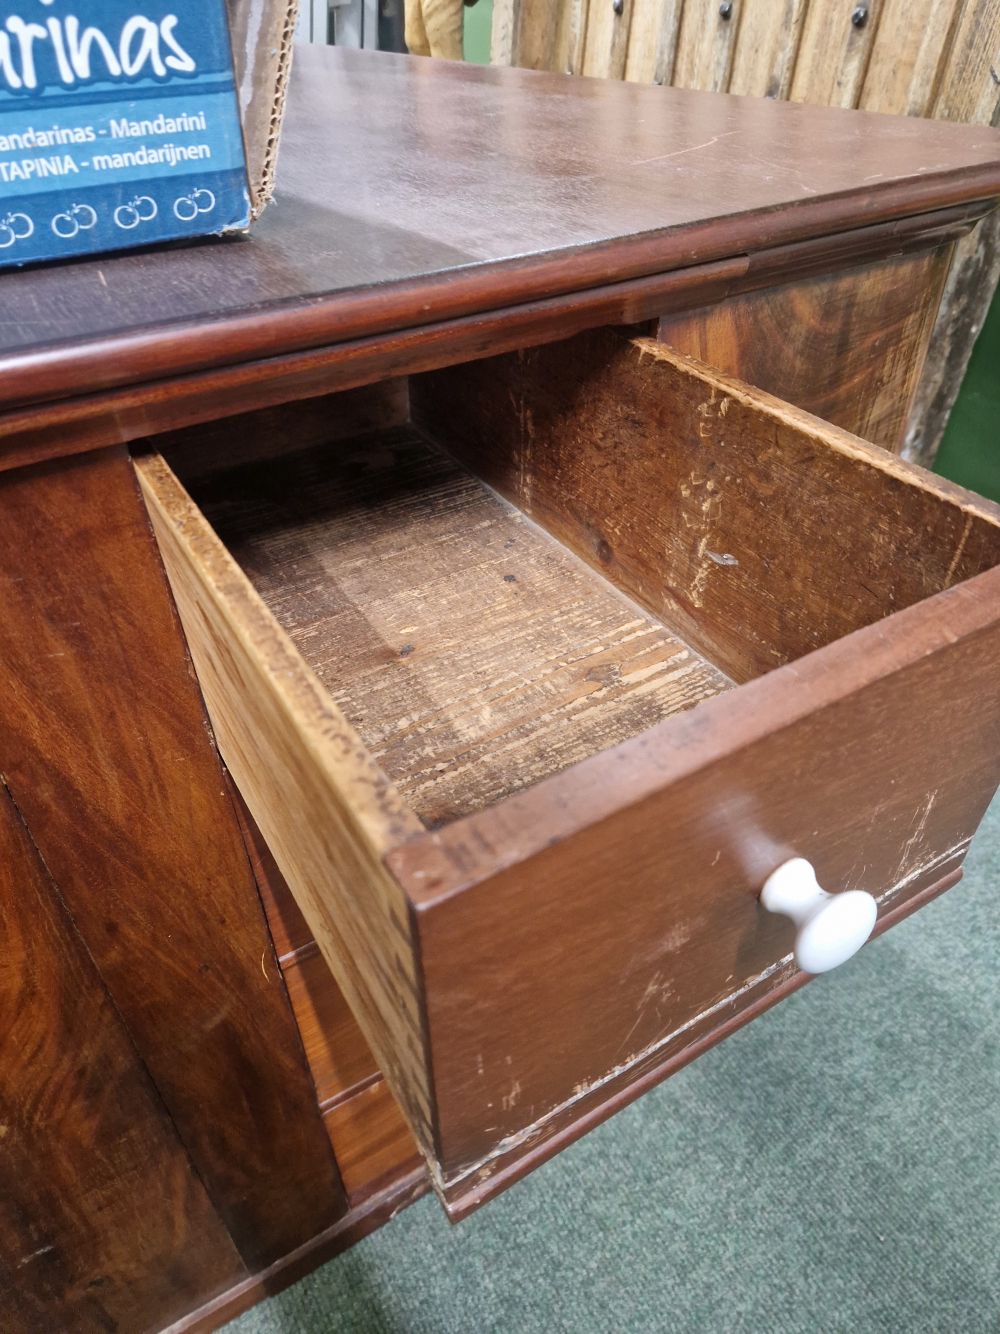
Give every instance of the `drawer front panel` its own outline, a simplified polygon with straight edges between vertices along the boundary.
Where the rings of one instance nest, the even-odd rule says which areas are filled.
[[[612,1110],[630,1083],[640,1092],[651,1069],[666,1070],[708,1033],[784,989],[794,978],[791,923],[762,911],[755,897],[767,875],[791,855],[807,856],[828,889],[865,888],[879,899],[882,917],[955,873],[1000,777],[1000,701],[996,687],[1000,571],[993,571],[678,718],[492,809],[399,848],[386,859],[416,901],[441,1141],[442,1185],[459,1213],[524,1154],[593,1117],[595,1107]]]

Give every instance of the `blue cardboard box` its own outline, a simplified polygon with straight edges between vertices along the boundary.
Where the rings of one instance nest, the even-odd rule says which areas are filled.
[[[0,267],[242,229],[250,222],[250,198],[224,0],[5,0],[0,7]]]

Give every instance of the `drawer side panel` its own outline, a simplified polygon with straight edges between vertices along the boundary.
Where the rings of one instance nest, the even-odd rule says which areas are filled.
[[[220,750],[250,811],[260,827],[417,1138],[426,1150],[431,1146],[431,1099],[423,1050],[421,1004],[406,898],[381,864],[382,853],[421,828],[366,753],[356,735],[322,689],[159,455],[137,458],[136,467]]]
[[[747,681],[1000,563],[1000,508],[808,413],[650,339],[629,342],[612,330],[598,330],[561,343],[460,366],[411,380],[411,409],[417,424],[459,460],[684,638],[736,681]]]

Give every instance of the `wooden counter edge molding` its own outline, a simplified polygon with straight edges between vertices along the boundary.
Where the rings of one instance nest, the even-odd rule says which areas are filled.
[[[423,829],[417,817],[404,806],[357,737],[162,458],[150,453],[134,461],[220,749],[236,784],[298,902],[423,1152],[432,1154],[434,1113],[423,1042],[422,1002],[408,902],[381,862],[385,851]]]
[[[965,208],[981,217],[1000,193],[1000,160],[955,172],[928,173],[918,179],[850,190],[780,208],[774,208],[601,242],[557,252],[437,272],[416,279],[283,302],[256,310],[235,312],[221,319],[168,324],[60,347],[39,347],[0,357],[0,404],[6,406],[43,401],[83,390],[104,389],[247,361],[266,353],[288,353],[561,296],[569,296],[588,289],[804,243],[839,247],[838,234],[856,231],[859,217],[870,226],[891,225],[938,211]]]
[[[0,470],[114,444],[254,409],[368,384],[397,375],[420,372],[513,349],[563,339],[580,330],[603,324],[633,324],[720,303],[730,294],[759,290],[947,244],[966,233],[998,200],[991,198],[818,238],[784,244],[754,253],[644,276],[430,323],[413,329],[357,337],[279,355],[238,361],[234,364],[47,402],[43,398],[0,414]],[[122,349],[100,342],[100,358],[118,359]],[[267,327],[270,315],[265,310],[254,316],[255,326]],[[83,379],[78,388],[100,389],[100,379]],[[227,325],[212,325],[214,339],[223,338]],[[158,363],[160,376],[168,364]]]

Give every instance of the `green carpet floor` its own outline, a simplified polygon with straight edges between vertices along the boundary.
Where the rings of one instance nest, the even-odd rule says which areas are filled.
[[[1000,799],[992,807],[969,854],[963,882],[824,979],[818,979],[643,1098],[457,1227],[449,1226],[434,1198],[425,1198],[351,1250],[225,1327],[232,1334],[464,1334],[475,1331],[658,1334],[870,1334],[999,1334],[1000,1319]]]
[[[934,465],[935,471],[1000,503],[1000,288],[998,288],[974,348],[958,398],[953,408]]]

